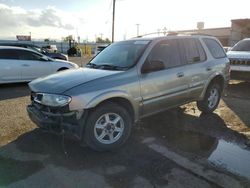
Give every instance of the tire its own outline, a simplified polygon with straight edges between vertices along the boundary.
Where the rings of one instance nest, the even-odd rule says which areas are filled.
[[[131,132],[132,124],[132,119],[129,114],[127,110],[123,107],[115,103],[106,103],[101,105],[90,112],[89,116],[87,120],[86,125],[84,132],[84,140],[88,146],[94,150],[99,151],[109,151],[117,149],[121,147],[126,141],[129,137]]]
[[[205,113],[211,113],[217,108],[220,101],[221,96],[221,92],[222,90],[219,84],[215,83],[211,83],[208,87],[205,94],[204,99],[201,101],[197,101],[197,106],[199,110]]]

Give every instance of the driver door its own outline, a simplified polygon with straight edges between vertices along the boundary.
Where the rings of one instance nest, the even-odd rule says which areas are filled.
[[[171,39],[162,41],[155,45],[143,65],[140,77],[141,89],[141,93],[143,101],[143,117],[166,109],[172,106],[176,106],[183,103],[188,97],[188,84],[189,80],[185,75],[185,71],[182,65],[183,65],[182,59],[181,59],[178,46],[177,39]],[[151,72],[147,69],[147,73],[143,73],[143,68],[148,67],[147,63],[153,63],[155,62],[161,62],[164,64],[164,68],[160,70],[152,70]]]
[[[29,81],[39,77],[45,76],[49,74],[53,73],[51,62],[46,60],[42,59],[42,55],[39,54],[31,51],[25,50],[18,50],[20,62],[21,68],[21,79],[24,81]]]

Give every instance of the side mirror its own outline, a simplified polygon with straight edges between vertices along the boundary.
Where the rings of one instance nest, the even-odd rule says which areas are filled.
[[[165,66],[163,62],[159,60],[153,60],[151,61],[146,61],[143,65],[141,71],[141,73],[144,73],[142,74],[147,73],[154,72],[162,70],[166,69],[165,68]]]
[[[49,61],[49,58],[45,56],[42,56],[40,59],[40,61]]]

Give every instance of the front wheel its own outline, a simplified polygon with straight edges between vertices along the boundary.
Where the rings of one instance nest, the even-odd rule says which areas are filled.
[[[117,149],[122,145],[123,145],[128,138],[131,132],[132,120],[129,114],[126,109],[119,105],[114,103],[107,103],[98,107],[91,112],[89,117],[87,120],[84,135],[84,139],[88,146],[97,151],[107,151]]]
[[[197,101],[197,106],[199,110],[205,113],[212,113],[217,107],[219,103],[221,96],[221,87],[216,83],[212,83],[207,89],[204,99],[201,101]]]

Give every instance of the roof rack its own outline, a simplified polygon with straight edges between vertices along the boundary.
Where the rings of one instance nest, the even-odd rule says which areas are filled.
[[[205,33],[189,32],[183,32],[173,31],[170,31],[166,32],[155,32],[149,33],[135,37],[132,38],[141,38],[151,35],[163,34],[165,36],[192,36],[199,35],[208,36],[212,36],[214,35],[205,34]]]
[[[181,33],[177,31],[170,31],[166,32],[154,32],[141,35],[140,35],[136,37],[133,38],[141,38],[151,35],[156,35],[163,34],[165,36],[175,36],[186,35],[190,35],[190,32],[189,34],[183,33],[181,31]]]

